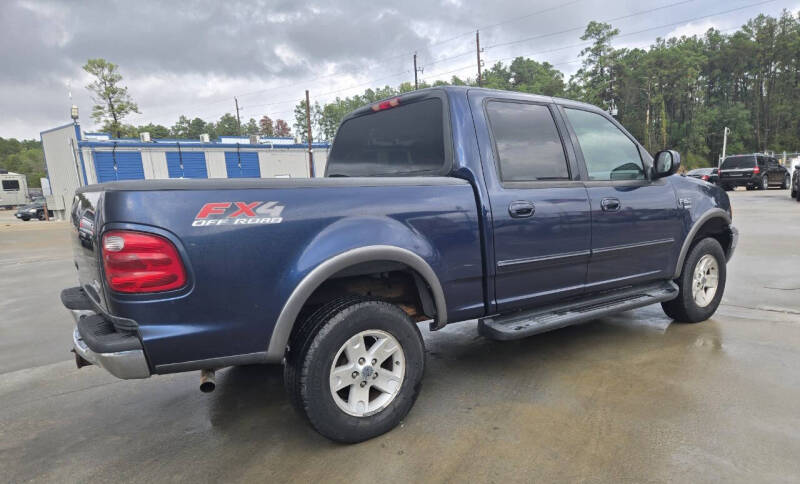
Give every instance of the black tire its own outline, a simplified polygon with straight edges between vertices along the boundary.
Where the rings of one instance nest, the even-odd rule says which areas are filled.
[[[781,186],[782,189],[789,189],[791,184],[791,180],[788,174],[786,176],[785,174],[784,180]]]
[[[674,281],[679,286],[679,294],[675,299],[662,303],[662,307],[666,315],[679,322],[694,323],[704,321],[711,317],[719,306],[724,291],[726,278],[726,264],[725,255],[721,246],[717,240],[709,237],[701,240],[692,247],[685,260],[680,277]],[[702,257],[708,254],[712,255],[716,260],[718,267],[718,283],[716,292],[710,303],[704,307],[699,307],[695,302],[692,296],[692,286],[695,267]]]
[[[769,179],[766,175],[762,177],[762,178],[760,186],[757,188],[760,190],[768,190],[769,186]]]
[[[21,217],[22,222],[23,221],[27,221],[26,222],[30,220],[30,217]]]
[[[43,210],[37,211],[36,218],[41,221],[45,220],[45,215]]]
[[[733,189],[733,187],[729,185],[723,185],[722,187],[724,191],[732,191]]]
[[[332,440],[344,443],[356,443],[372,438],[387,432],[397,426],[412,408],[420,391],[425,364],[424,343],[419,329],[399,307],[382,301],[359,298],[344,298],[325,305],[306,319],[292,338],[285,364],[284,375],[285,385],[291,402],[319,433]],[[399,391],[387,406],[371,415],[360,417],[345,413],[335,402],[330,390],[330,371],[337,353],[347,340],[358,333],[370,330],[380,330],[388,333],[400,343],[405,359],[405,373]]]

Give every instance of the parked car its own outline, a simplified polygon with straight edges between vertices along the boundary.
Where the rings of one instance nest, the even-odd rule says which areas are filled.
[[[760,154],[749,154],[747,155],[737,155],[726,157],[719,170],[719,184],[727,191],[739,186],[744,186],[749,190],[765,190],[772,186],[779,186],[784,189],[790,188],[790,174],[788,170],[779,164],[776,158]]]
[[[700,168],[694,169],[686,173],[686,176],[703,180],[708,182],[712,184],[718,184],[719,180],[717,168]]]
[[[79,188],[72,207],[74,257],[80,286],[62,291],[62,300],[77,322],[72,341],[79,366],[92,363],[125,380],[200,369],[202,390],[213,390],[215,368],[254,363],[283,363],[289,399],[321,434],[340,442],[358,442],[394,428],[409,411],[419,393],[425,366],[424,341],[415,323],[428,320],[432,331],[454,323],[478,319],[479,334],[497,340],[513,340],[658,302],[669,317],[686,323],[709,319],[720,303],[726,282],[726,265],[738,241],[728,197],[720,188],[696,179],[674,176],[681,159],[675,151],[661,151],[653,158],[616,120],[597,106],[523,93],[461,87],[442,87],[415,91],[356,110],[344,118],[330,150],[324,179],[159,180],[116,182]]]
[[[45,203],[45,199],[36,199],[28,204],[19,207],[15,215],[16,218],[26,221],[33,219],[45,220],[45,212],[44,214]],[[48,209],[48,216],[53,218],[53,211]]]

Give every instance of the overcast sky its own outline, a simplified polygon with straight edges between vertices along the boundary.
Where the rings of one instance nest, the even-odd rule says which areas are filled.
[[[88,132],[95,127],[90,117],[92,101],[85,87],[89,80],[81,68],[88,58],[103,57],[119,65],[126,85],[141,111],[124,121],[133,124],[159,123],[170,127],[181,114],[212,120],[233,109],[233,96],[239,97],[243,120],[267,115],[292,121],[292,109],[308,88],[313,100],[323,102],[361,92],[368,87],[413,81],[412,54],[416,50],[423,80],[448,79],[453,75],[475,77],[475,29],[480,28],[486,66],[519,55],[554,64],[568,75],[579,67],[580,35],[589,20],[609,21],[622,32],[614,46],[648,46],[658,37],[701,34],[711,26],[722,30],[735,29],[759,13],[778,15],[783,8],[798,12],[800,0],[775,0],[755,6],[764,0],[593,0],[489,1],[445,0],[385,2],[355,0],[338,2],[275,1],[253,2],[220,1],[152,2],[140,0],[94,2],[3,0],[0,16],[0,137],[38,138],[40,131],[69,122],[69,106],[73,102],[80,107],[82,127]]]

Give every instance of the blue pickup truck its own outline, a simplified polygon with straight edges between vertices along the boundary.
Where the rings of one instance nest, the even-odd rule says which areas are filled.
[[[420,90],[358,109],[343,119],[330,152],[324,179],[173,180],[116,182],[79,188],[71,212],[79,286],[62,291],[62,300],[77,322],[72,341],[79,366],[94,364],[125,380],[200,369],[203,390],[214,389],[214,370],[228,366],[261,363],[284,364],[288,397],[319,433],[339,442],[357,442],[391,430],[409,412],[420,391],[425,362],[424,342],[416,323],[428,320],[431,331],[459,322],[473,321],[481,335],[496,340],[512,340],[659,302],[669,317],[686,323],[709,319],[720,303],[726,279],[726,265],[738,241],[728,197],[717,185],[674,175],[680,164],[679,153],[667,150],[652,156],[612,117],[594,106],[562,99],[486,89],[445,87]]]

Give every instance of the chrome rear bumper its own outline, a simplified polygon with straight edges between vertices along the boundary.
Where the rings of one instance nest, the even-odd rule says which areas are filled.
[[[123,379],[137,379],[148,378],[151,374],[143,350],[133,350],[105,353],[98,353],[91,350],[84,341],[77,326],[76,326],[73,333],[73,345],[75,353],[86,361],[102,368],[118,378]],[[76,323],[83,317],[95,314],[94,312],[83,310],[70,310]]]

